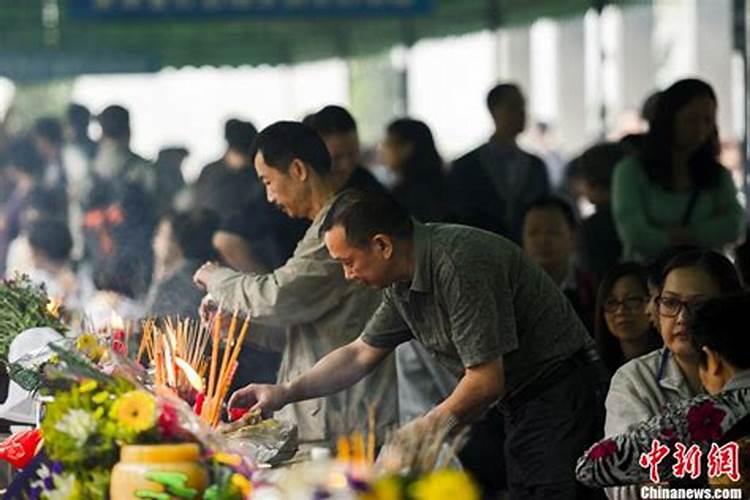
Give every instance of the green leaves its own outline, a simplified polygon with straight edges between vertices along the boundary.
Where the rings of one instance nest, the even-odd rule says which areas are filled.
[[[63,333],[66,329],[65,325],[47,309],[49,299],[43,285],[37,285],[31,282],[27,275],[16,275],[15,279],[3,280],[0,284],[0,360],[6,361],[10,344],[17,335],[30,328],[41,327],[49,327],[59,332]]]

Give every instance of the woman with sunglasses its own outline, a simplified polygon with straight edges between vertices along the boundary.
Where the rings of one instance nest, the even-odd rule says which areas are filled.
[[[662,344],[661,338],[651,323],[647,311],[649,292],[647,284],[647,271],[641,264],[633,262],[623,262],[613,267],[604,277],[599,287],[597,295],[595,321],[595,335],[598,349],[605,365],[611,374],[626,362],[659,348]]]
[[[698,375],[699,359],[687,333],[686,325],[692,306],[711,298],[741,292],[741,286],[737,271],[728,259],[713,251],[694,250],[677,255],[666,266],[662,274],[661,294],[656,301],[661,336],[665,347],[625,363],[613,376],[606,402],[605,437],[624,433],[633,425],[658,415],[665,405],[694,397],[704,392]],[[625,487],[607,491],[610,499],[639,499],[636,487]]]

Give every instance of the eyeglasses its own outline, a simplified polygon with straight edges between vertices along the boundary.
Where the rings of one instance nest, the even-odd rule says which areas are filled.
[[[604,301],[603,305],[604,311],[611,313],[615,312],[622,305],[627,311],[634,311],[643,307],[647,301],[647,297],[643,296],[628,296],[621,300],[618,300],[614,298],[609,298]]]
[[[656,303],[658,307],[658,311],[661,316],[668,317],[677,317],[684,308],[687,315],[691,314],[696,305],[702,302],[697,300],[689,301],[684,301],[675,297],[667,297],[661,296],[656,298]]]

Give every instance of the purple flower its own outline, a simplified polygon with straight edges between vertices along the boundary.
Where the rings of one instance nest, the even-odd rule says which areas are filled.
[[[323,488],[317,487],[312,496],[313,500],[323,500],[327,499],[331,497],[331,493]]]

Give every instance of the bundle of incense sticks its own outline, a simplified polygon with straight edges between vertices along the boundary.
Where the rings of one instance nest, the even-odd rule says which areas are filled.
[[[337,459],[342,462],[355,466],[363,465],[368,466],[372,466],[375,462],[376,432],[375,409],[375,405],[371,405],[368,409],[368,424],[367,437],[366,441],[362,432],[356,431],[348,435],[339,436],[337,443]]]
[[[167,317],[162,328],[158,327],[153,320],[146,320],[143,325],[143,335],[136,359],[140,362],[146,353],[150,366],[154,367],[154,384],[168,386],[182,396],[193,391],[196,395],[196,411],[204,422],[214,427],[218,425],[221,416],[222,406],[235,375],[237,367],[239,355],[249,328],[249,317],[245,318],[237,336],[238,312],[235,311],[229,324],[223,354],[221,350],[221,340],[222,328],[220,314],[216,314],[210,323],[198,324],[190,320],[173,320]],[[206,357],[210,342],[210,357]]]
[[[187,394],[193,389],[199,392],[203,389],[203,378],[207,370],[207,363],[205,359],[205,353],[210,336],[206,328],[189,319],[177,320],[166,318],[162,327],[157,327],[154,320],[148,320],[143,323],[143,334],[136,358],[139,363],[143,360],[143,355],[147,354],[149,365],[154,368],[154,384],[159,385],[165,385],[173,389],[179,394]]]
[[[223,355],[219,353],[221,328],[220,314],[216,314],[213,321],[212,336],[212,344],[210,362],[210,368],[204,401],[201,409],[200,416],[203,421],[214,427],[219,424],[223,403],[236,372],[239,355],[249,328],[249,317],[246,316],[240,329],[239,336],[236,336],[238,321],[238,311],[235,310],[229,325]],[[220,356],[221,360],[219,365]]]

